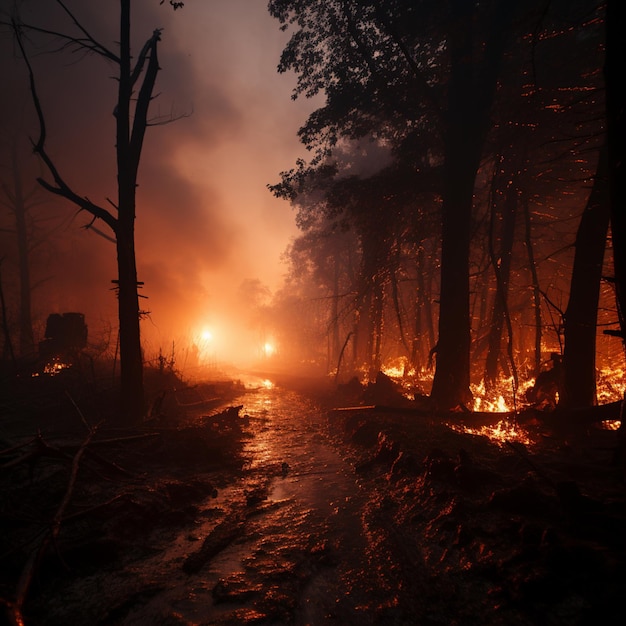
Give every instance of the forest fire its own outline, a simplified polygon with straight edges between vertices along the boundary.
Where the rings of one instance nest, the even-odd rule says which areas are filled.
[[[415,369],[410,369],[407,371],[408,360],[404,357],[400,357],[389,362],[381,367],[382,372],[391,378],[400,379],[411,377],[415,375]]]
[[[599,369],[597,377],[597,389],[598,403],[603,404],[615,401],[623,398],[626,390],[626,373],[622,367],[604,367]]]
[[[3,132],[0,141],[0,382],[0,521],[0,615],[12,624],[270,624],[613,624],[622,613],[626,574],[626,440],[621,430],[626,403],[626,226],[619,166],[624,158],[621,36],[626,25],[616,2],[321,2],[317,0],[112,2],[108,5],[70,0],[29,0],[0,10]]]
[[[478,384],[471,385],[471,389],[474,400],[473,407],[473,411],[490,412],[499,412],[503,413],[515,411],[522,405],[527,404],[526,395],[527,391],[533,387],[535,383],[535,378],[533,377],[517,383],[512,376],[509,377],[501,376],[497,383],[488,391],[484,379]]]

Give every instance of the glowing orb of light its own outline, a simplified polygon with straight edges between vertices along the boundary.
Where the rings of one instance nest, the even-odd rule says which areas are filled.
[[[276,349],[274,345],[268,342],[264,344],[263,349],[264,352],[266,356],[270,356],[274,353]]]
[[[216,357],[216,351],[218,347],[214,331],[206,327],[197,330],[194,337],[194,344],[200,363],[208,362],[214,360]]]

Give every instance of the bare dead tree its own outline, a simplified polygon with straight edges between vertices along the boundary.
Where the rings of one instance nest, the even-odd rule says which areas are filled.
[[[118,297],[120,360],[121,376],[119,421],[139,422],[144,412],[143,367],[140,339],[140,311],[135,248],[136,191],[138,171],[146,129],[149,125],[148,112],[159,68],[157,50],[161,37],[161,29],[155,29],[134,59],[131,49],[131,0],[120,0],[119,41],[119,54],[95,39],[61,0],[56,0],[80,34],[72,35],[22,23],[15,17],[11,25],[28,71],[31,94],[39,125],[39,136],[33,143],[34,151],[44,163],[51,179],[38,178],[39,183],[48,191],[69,201],[92,216],[88,228],[100,219],[112,231],[117,251],[118,276],[114,282]],[[93,53],[118,66],[117,102],[113,112],[116,122],[117,202],[109,200],[113,210],[97,205],[70,186],[48,151],[46,121],[37,88],[34,71],[26,49],[25,33],[51,36],[61,43],[61,49]],[[176,10],[183,3],[170,3]]]

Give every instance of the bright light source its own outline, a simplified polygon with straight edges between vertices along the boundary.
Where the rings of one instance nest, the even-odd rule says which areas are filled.
[[[215,361],[216,357],[216,351],[218,348],[216,337],[213,332],[213,331],[206,327],[197,330],[193,340],[197,352],[197,356],[200,364],[204,364]]]
[[[263,349],[266,356],[271,356],[275,351],[276,350],[273,344],[269,343],[265,343]]]

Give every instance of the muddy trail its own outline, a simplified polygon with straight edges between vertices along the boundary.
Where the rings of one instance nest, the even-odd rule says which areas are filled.
[[[611,462],[617,434],[599,430],[558,437],[535,428],[532,443],[507,445],[453,430],[442,422],[396,411],[328,411],[307,394],[257,381],[229,398],[230,409],[190,405],[175,421],[161,419],[134,433],[101,432],[79,447],[53,432],[44,432],[34,455],[25,444],[2,456],[2,541],[0,590],[7,623],[16,623],[17,605],[26,625],[73,625],[308,624],[374,625],[383,624],[621,624],[626,586],[626,511],[622,470]],[[70,496],[68,486],[81,449],[84,455]]]
[[[313,624],[337,623],[352,624],[372,623],[366,614],[379,585],[369,574],[367,541],[362,537],[360,518],[365,501],[353,469],[338,453],[329,438],[327,417],[314,404],[294,392],[262,387],[235,400],[242,403],[241,415],[245,416],[247,435],[242,452],[242,468],[236,479],[220,488],[217,494],[199,505],[199,517],[185,527],[135,573],[145,577],[147,594],[119,619],[122,624],[256,624],[260,623]]]

